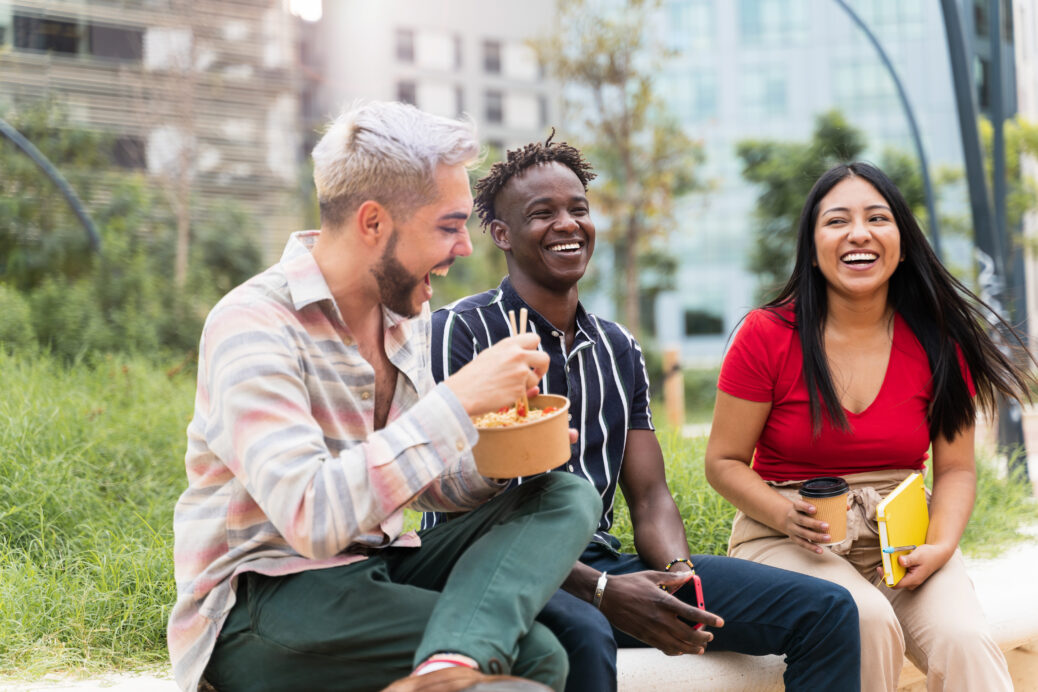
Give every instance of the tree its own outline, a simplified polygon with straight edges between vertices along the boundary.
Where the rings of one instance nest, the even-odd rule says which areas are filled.
[[[57,272],[72,276],[81,275],[89,269],[91,261],[89,246],[81,225],[65,202],[55,192],[54,186],[32,161],[7,140],[0,137],[0,276],[0,280],[22,290],[37,286],[46,275]],[[25,106],[4,114],[5,119],[43,153],[68,181],[84,203],[89,205],[94,195],[97,169],[109,165],[106,152],[109,142],[102,135],[70,127],[65,110],[49,100]]]
[[[1021,158],[1029,156],[1038,158],[1038,123],[1031,122],[1018,115],[1004,122],[1007,192],[1006,199],[1006,225],[1011,236],[1015,236],[1019,230],[1025,214],[1038,206],[1038,182],[1024,174]],[[980,135],[985,154],[985,168],[989,177],[993,176],[993,128],[989,119],[982,117],[979,123]]]
[[[0,336],[9,345],[15,342],[12,333],[23,332],[21,343],[35,339],[56,354],[72,359],[89,352],[130,351],[154,355],[164,348],[181,354],[195,348],[204,315],[220,295],[256,272],[261,266],[259,247],[250,233],[255,221],[239,207],[229,203],[215,208],[197,228],[188,270],[191,291],[178,290],[174,278],[177,218],[158,193],[141,175],[120,170],[112,158],[112,138],[70,124],[62,109],[51,102],[41,102],[4,114],[6,120],[33,142],[62,173],[88,208],[102,238],[102,253],[90,254],[83,228],[63,200],[55,195],[52,182],[30,160],[6,140],[0,140],[0,285],[3,289],[0,311]],[[27,304],[33,319],[30,331],[17,318]],[[107,186],[103,195],[96,192],[100,180]]]
[[[625,324],[637,334],[643,326],[640,301],[643,290],[642,270],[651,265],[658,272],[667,272],[667,264],[653,263],[652,242],[665,236],[673,223],[673,201],[696,186],[695,170],[702,157],[701,146],[687,136],[654,89],[653,79],[669,54],[645,32],[659,3],[651,0],[629,0],[625,3],[606,3],[594,0],[560,0],[555,33],[531,43],[548,72],[562,85],[566,119],[578,135],[569,138],[582,147],[601,177],[593,183],[596,203],[602,210],[608,222],[600,225],[599,239],[613,249],[614,275],[621,278],[616,297]]]
[[[737,145],[737,153],[743,161],[743,177],[761,188],[754,212],[755,223],[753,248],[750,255],[748,269],[758,277],[758,301],[763,302],[774,296],[786,282],[793,266],[796,242],[796,231],[801,209],[811,187],[821,174],[836,164],[858,160],[867,147],[863,132],[848,123],[838,111],[830,111],[819,116],[811,139],[806,142],[788,142],[765,140],[744,140]],[[917,218],[923,218],[925,210],[925,193],[917,163],[905,153],[887,149],[880,166],[901,190]]]

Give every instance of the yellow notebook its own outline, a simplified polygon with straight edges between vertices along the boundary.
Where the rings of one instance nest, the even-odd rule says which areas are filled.
[[[902,578],[906,572],[897,560],[898,556],[909,551],[889,553],[882,550],[889,547],[916,546],[925,543],[929,520],[922,474],[914,473],[908,477],[882,501],[876,507],[881,548],[882,563],[887,587],[895,586]]]

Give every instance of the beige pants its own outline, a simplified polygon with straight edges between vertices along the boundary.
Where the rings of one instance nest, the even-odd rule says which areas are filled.
[[[849,590],[858,605],[862,650],[861,688],[863,692],[896,691],[904,654],[927,675],[927,689],[977,692],[1013,689],[1005,658],[991,636],[959,549],[942,568],[914,591],[889,589],[875,569],[882,564],[875,518],[875,503],[898,485],[911,471],[900,470],[871,472],[844,476],[851,488],[847,539],[817,555],[793,544],[787,536],[738,512],[734,520],[729,555],[821,578],[840,584]],[[797,494],[799,483],[774,484],[775,490],[790,498]]]

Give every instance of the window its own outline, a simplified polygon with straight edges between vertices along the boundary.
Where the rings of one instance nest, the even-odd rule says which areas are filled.
[[[990,68],[990,61],[984,58],[976,57],[974,65],[974,75],[976,83],[978,107],[982,110],[986,110],[990,108],[991,102]]]
[[[139,29],[134,29],[100,25],[91,25],[89,29],[90,43],[90,53],[98,57],[138,61],[142,59],[143,53],[143,31]]]
[[[501,45],[499,41],[493,40],[484,40],[483,45],[483,56],[484,72],[491,74],[501,74]]]
[[[742,84],[743,109],[746,115],[757,119],[784,115],[787,111],[787,77],[785,71],[779,66],[759,65],[745,69]]]
[[[410,81],[402,81],[397,83],[397,100],[401,102],[416,105],[417,101],[416,96],[416,86],[414,82]]]
[[[42,18],[23,15],[14,15],[14,48],[19,49],[36,50],[74,55],[78,53],[83,39],[83,33],[78,22],[74,22]]]
[[[741,39],[747,45],[754,46],[762,44],[771,45],[793,41],[801,38],[807,34],[807,10],[804,0],[739,0],[739,23]]]
[[[536,130],[540,125],[540,110],[539,101],[536,94],[511,92],[505,95],[502,115],[505,123],[510,127],[526,130]]]
[[[986,37],[989,31],[987,5],[987,0],[973,0],[973,9],[974,31],[977,36]]]
[[[541,66],[534,50],[523,43],[511,42],[501,46],[500,55],[501,66],[499,72],[509,78],[530,82],[537,81]]]
[[[133,136],[121,136],[116,138],[113,144],[113,148],[112,157],[115,164],[121,168],[136,169],[142,169],[146,167],[145,145],[142,138]]]
[[[398,61],[406,63],[413,63],[415,58],[415,52],[414,45],[415,41],[414,32],[408,29],[396,29],[396,56]]]
[[[885,32],[898,31],[903,36],[920,36],[927,19],[926,4],[917,2],[905,2],[901,0],[861,0],[859,5],[855,7],[856,12],[865,24],[874,32]]]
[[[453,36],[444,32],[423,30],[414,34],[414,50],[412,63],[424,69],[429,70],[448,72],[456,69],[456,47]]]
[[[684,330],[686,336],[717,335],[724,333],[722,317],[706,310],[696,309],[687,309],[684,313]]]
[[[16,14],[13,18],[14,48],[19,49],[52,52],[71,56],[86,55],[109,59],[132,61],[141,61],[144,53],[144,29],[91,23],[74,20],[62,20]]]
[[[684,53],[707,50],[713,46],[716,31],[715,26],[714,7],[711,0],[678,0],[667,5],[667,26],[669,47],[673,50]]]
[[[485,118],[488,123],[502,123],[504,119],[503,108],[503,101],[502,92],[495,90],[488,90],[485,94]]]
[[[884,66],[875,58],[869,57],[862,59],[853,59],[836,64],[832,73],[834,99],[845,112],[860,110],[874,111],[900,108],[894,83]]]
[[[717,75],[714,70],[703,69],[692,71],[677,71],[662,75],[660,80],[661,92],[668,105],[681,121],[699,122],[717,117],[718,101]]]

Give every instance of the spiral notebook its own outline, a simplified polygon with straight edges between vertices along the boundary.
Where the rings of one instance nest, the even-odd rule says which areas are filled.
[[[893,587],[902,579],[906,572],[897,559],[900,555],[909,552],[891,553],[883,552],[883,548],[903,546],[916,546],[925,543],[929,520],[923,478],[920,473],[913,473],[903,481],[900,485],[878,504],[876,509],[879,531],[883,571],[887,586]]]

